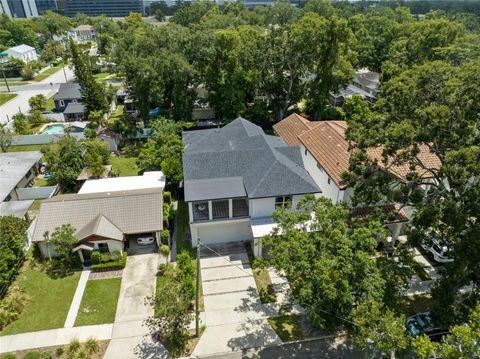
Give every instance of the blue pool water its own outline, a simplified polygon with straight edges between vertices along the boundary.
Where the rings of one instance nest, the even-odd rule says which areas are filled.
[[[63,134],[65,131],[65,129],[63,125],[59,124],[55,124],[53,125],[47,126],[42,132],[42,134]]]

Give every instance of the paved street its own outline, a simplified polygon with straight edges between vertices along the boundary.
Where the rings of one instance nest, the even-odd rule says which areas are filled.
[[[15,98],[0,106],[0,123],[5,123],[12,118],[12,116],[20,111],[25,113],[30,110],[28,102],[29,98],[38,94],[44,94],[47,98],[53,96],[57,91],[61,83],[65,83],[65,77],[63,71],[59,71],[40,82],[21,86],[11,86],[10,88],[12,93],[18,94]],[[67,80],[70,81],[74,79],[74,74],[72,69],[66,67],[65,69],[67,76]],[[7,91],[6,86],[0,86],[0,91]]]
[[[284,359],[295,358],[302,359],[319,358],[326,359],[330,358],[341,359],[360,359],[364,357],[360,351],[353,346],[351,340],[340,337],[339,338],[311,340],[300,343],[286,344],[268,347],[258,351],[254,350],[209,356],[199,356],[199,358],[224,359],[245,359],[249,358],[268,359]]]
[[[280,344],[281,340],[270,326],[266,318],[277,314],[275,308],[261,304],[246,251],[242,243],[210,246],[221,256],[202,248],[201,269],[203,294],[204,298],[206,329],[192,355],[200,356],[242,350],[246,348],[257,348],[273,344]]]

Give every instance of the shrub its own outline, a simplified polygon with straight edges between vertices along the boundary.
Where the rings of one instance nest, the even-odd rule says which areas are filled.
[[[106,252],[108,253],[102,253],[101,256],[101,263],[106,263],[111,261],[111,258],[110,253]]]
[[[110,260],[113,261],[119,261],[121,258],[121,253],[119,251],[115,251],[110,254]]]
[[[169,230],[165,229],[160,232],[161,242],[163,244],[168,244],[169,242],[170,234]]]
[[[35,72],[33,68],[31,66],[27,65],[23,67],[20,72],[21,75],[24,80],[32,80],[35,76]]]
[[[95,272],[102,271],[117,270],[122,269],[125,267],[127,258],[127,252],[123,252],[121,255],[120,259],[117,261],[111,261],[104,263],[94,264],[91,266],[91,270]]]
[[[169,255],[170,251],[170,249],[168,245],[161,245],[159,249],[159,252],[166,257]]]
[[[169,228],[170,209],[171,208],[169,204],[165,203],[163,205],[163,224],[165,228]]]
[[[196,268],[194,263],[188,252],[184,251],[177,256],[177,260],[178,278],[180,282],[180,286],[182,291],[186,296],[189,300],[193,300],[195,296],[195,284]]]
[[[81,349],[81,344],[78,339],[72,339],[66,348],[66,351],[67,357],[73,356],[76,353]]]
[[[23,357],[23,359],[41,359],[41,353],[37,351],[33,351],[26,353]]]
[[[0,330],[10,323],[17,319],[19,315],[23,310],[29,299],[28,295],[22,291],[17,287],[12,287],[5,299],[0,302]]]
[[[55,352],[55,356],[57,357],[61,357],[64,353],[64,348],[62,347],[60,347],[56,349]]]
[[[8,354],[4,354],[0,356],[0,359],[16,359],[16,355],[12,353],[6,353]]]
[[[158,273],[159,275],[163,275],[165,272],[167,268],[167,264],[165,263],[160,263],[158,266]]]
[[[48,352],[42,352],[41,355],[41,357],[39,358],[44,359],[51,359],[53,358],[52,353],[47,351]]]
[[[91,256],[92,264],[97,264],[101,263],[102,258],[102,254],[98,251],[94,250],[96,251],[93,251]]]
[[[99,344],[97,340],[93,338],[90,338],[84,343],[84,347],[88,354],[91,354],[89,355],[95,354],[99,352],[100,348]]]
[[[167,191],[165,191],[163,195],[164,201],[164,202],[169,204],[173,201],[172,200],[171,192]]]

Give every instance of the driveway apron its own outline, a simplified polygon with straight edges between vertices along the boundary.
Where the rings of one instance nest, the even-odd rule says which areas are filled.
[[[204,301],[206,329],[194,350],[193,355],[201,356],[243,350],[249,348],[258,348],[268,345],[281,343],[280,339],[270,326],[266,318],[276,315],[276,311],[270,307],[263,305],[260,300],[247,254],[242,243],[228,243],[219,245],[208,245],[208,247],[202,248],[200,260]]]

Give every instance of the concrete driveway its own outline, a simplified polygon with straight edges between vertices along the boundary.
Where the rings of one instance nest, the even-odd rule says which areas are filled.
[[[207,246],[214,251],[202,247],[201,256],[201,270],[205,312],[206,329],[192,355],[202,356],[262,347],[268,345],[281,343],[280,339],[270,326],[266,318],[276,315],[276,311],[271,307],[263,305],[260,300],[247,254],[242,243],[228,243],[230,244],[212,245]]]
[[[145,305],[145,299],[154,295],[156,286],[156,276],[159,260],[159,255],[155,253],[153,254],[143,254],[128,257],[126,266],[123,273],[120,291],[112,334],[112,339],[103,358],[123,358],[127,359],[134,358],[158,358],[167,357],[168,354],[161,344],[153,342],[149,333],[148,328],[143,325],[143,321],[153,314],[153,307],[149,305]]]

